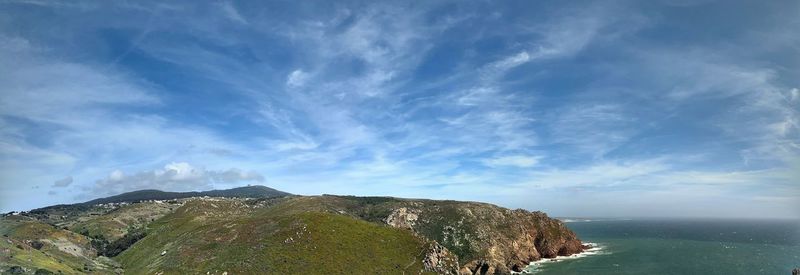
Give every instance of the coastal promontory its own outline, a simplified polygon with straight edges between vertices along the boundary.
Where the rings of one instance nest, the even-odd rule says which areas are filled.
[[[169,193],[152,190],[121,195],[80,204],[54,206],[21,213],[9,213],[0,218],[0,230],[3,234],[0,270],[25,273],[46,272],[73,274],[79,273],[174,274],[200,273],[217,274],[269,273],[274,274],[506,274],[524,269],[531,261],[578,253],[583,250],[580,239],[560,221],[549,217],[544,213],[508,209],[486,203],[377,197],[333,196],[298,196],[259,187],[226,192]]]

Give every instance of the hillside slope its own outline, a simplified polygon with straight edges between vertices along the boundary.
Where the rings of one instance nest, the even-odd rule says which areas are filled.
[[[385,197],[321,196],[297,197],[277,206],[288,212],[321,211],[346,215],[376,223],[380,223],[409,230],[424,238],[435,241],[443,246],[451,253],[456,255],[461,266],[460,272],[465,274],[482,273],[508,274],[512,271],[519,271],[533,261],[543,258],[551,258],[562,255],[569,255],[581,252],[584,248],[577,236],[560,221],[550,218],[542,212],[531,212],[519,209],[512,210],[485,203],[412,199],[404,199]]]
[[[31,210],[25,214],[43,222],[60,227],[75,228],[81,229],[83,223],[97,223],[91,220],[122,208],[125,209],[126,204],[154,201],[169,201],[174,204],[176,200],[198,197],[206,197],[253,198],[271,198],[288,196],[292,194],[263,186],[257,185],[221,190],[215,190],[199,192],[167,192],[156,190],[140,190],[74,204],[60,204]],[[130,219],[156,218],[163,215],[162,211],[157,211],[152,207],[140,207],[138,213],[125,217],[119,213],[112,213],[109,218]],[[122,222],[127,226],[128,222]]]
[[[70,231],[56,228],[50,225],[22,216],[0,218],[0,232],[3,236],[0,242],[0,271],[7,271],[14,269],[31,274],[35,272],[43,273],[48,272],[68,274],[112,274],[118,270],[118,264],[112,260],[104,257],[98,257],[88,238]]]
[[[203,273],[220,274],[226,272],[232,274],[250,273],[277,274],[434,274],[424,269],[423,258],[431,244],[407,231],[368,222],[341,215],[321,212],[286,212],[277,207],[254,209],[241,201],[207,199],[190,202],[171,214],[150,225],[147,236],[117,257],[129,274],[150,274],[154,273],[175,274]],[[451,268],[456,269],[454,260]]]
[[[577,253],[583,249],[580,240],[559,221],[548,217],[544,213],[507,209],[484,203],[403,199],[376,197],[313,196],[284,198],[264,208],[251,208],[243,202],[210,199],[193,201],[151,225],[147,237],[116,258],[129,270],[146,270],[150,272],[212,272],[217,271],[303,273],[402,273],[408,269],[396,269],[401,262],[408,262],[411,269],[451,274],[507,274],[512,271],[519,271],[533,260]],[[385,255],[382,262],[370,255]],[[257,260],[248,260],[252,255],[261,255]],[[395,269],[384,269],[394,265]],[[315,266],[308,270],[306,265]],[[163,257],[159,254],[168,251]]]
[[[180,204],[161,203],[153,202],[143,202],[123,206],[99,215],[95,215],[89,219],[77,221],[68,227],[72,231],[88,236],[99,238],[112,242],[117,240],[126,235],[129,231],[141,228],[180,207]]]
[[[380,197],[324,196],[254,196],[272,189],[249,188],[196,193],[221,195],[158,200],[151,196],[140,202],[137,196],[118,196],[99,204],[60,205],[0,218],[0,228],[6,240],[2,248],[0,271],[21,268],[32,274],[37,268],[68,273],[193,274],[199,273],[218,274],[256,273],[293,274],[506,274],[523,269],[530,261],[581,252],[584,248],[575,234],[558,221],[541,212],[508,209],[485,203]],[[133,194],[164,194],[147,191]],[[135,202],[110,203],[121,199]]]
[[[263,186],[257,185],[221,190],[215,190],[199,192],[168,192],[156,190],[142,190],[125,193],[109,197],[92,200],[84,203],[89,205],[110,203],[135,202],[150,200],[165,200],[205,196],[214,197],[258,198],[281,197],[290,195],[292,194]]]

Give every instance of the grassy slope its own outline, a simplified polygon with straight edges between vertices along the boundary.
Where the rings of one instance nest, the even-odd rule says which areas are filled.
[[[144,202],[124,206],[99,216],[94,217],[88,220],[78,222],[69,228],[74,232],[81,232],[86,235],[91,236],[101,236],[110,241],[116,240],[122,237],[132,228],[139,228],[167,214],[180,206],[166,203]]]
[[[182,206],[173,211],[176,205],[147,202],[134,204],[110,211],[86,207],[82,209],[64,208],[61,212],[46,213],[44,221],[70,222],[74,232],[88,231],[89,235],[101,235],[113,241],[131,227],[145,227],[147,236],[115,258],[122,263],[128,273],[136,274],[164,272],[172,274],[187,273],[300,273],[418,273],[422,268],[421,262],[429,243],[407,231],[386,226],[383,220],[397,208],[406,207],[422,213],[413,228],[418,234],[445,246],[459,258],[461,264],[486,257],[489,252],[484,244],[498,238],[509,244],[514,241],[512,232],[520,223],[512,211],[487,204],[450,201],[418,200],[380,197],[324,196],[293,197],[251,200],[237,199],[190,199]],[[48,247],[39,252],[25,245],[24,240],[49,239],[65,239],[89,250],[88,238],[35,221],[22,230],[11,230],[7,223],[0,223],[0,231],[13,233],[12,243],[2,246],[17,254],[34,256],[26,267],[36,266],[80,271],[86,263],[103,271],[102,258],[78,257],[47,252]],[[546,218],[525,216],[549,240],[555,240],[563,233],[558,225]],[[18,250],[15,241],[28,247]],[[11,258],[0,258],[9,264]]]
[[[44,269],[54,272],[60,271],[66,274],[80,274],[80,269],[84,266],[78,261],[64,260],[57,256],[38,250],[31,248],[22,242],[11,239],[5,238],[0,244],[0,250],[3,251],[0,257],[0,270],[4,271],[13,266],[19,266],[24,267],[30,270]]]
[[[50,225],[21,217],[8,217],[0,219],[0,232],[4,236],[0,245],[0,270],[5,270],[11,266],[21,266],[33,271],[40,269],[44,269],[54,272],[60,271],[66,274],[105,273],[111,273],[113,262],[103,263],[92,260],[94,254],[86,237],[66,230],[58,229]],[[36,249],[31,245],[31,241],[39,241],[43,243],[42,249]],[[83,268],[88,266],[88,270]]]
[[[32,210],[26,215],[34,217],[42,222],[55,225],[61,228],[70,227],[76,223],[93,219],[98,216],[108,212],[108,209],[101,207],[89,205],[72,204],[74,205],[58,205]]]
[[[447,246],[449,250],[458,256],[461,263],[472,260],[486,253],[473,245],[468,240],[464,239],[465,234],[475,234],[475,229],[471,220],[464,219],[463,209],[469,209],[489,207],[495,207],[490,205],[481,203],[440,200],[419,200],[383,197],[328,196],[314,196],[310,197],[300,197],[277,207],[285,208],[281,211],[322,211],[345,214],[374,223],[384,223],[384,219],[391,214],[394,209],[411,205],[424,211],[436,215],[427,215],[430,220],[418,221],[417,229],[421,235]],[[453,225],[457,227],[450,227],[459,234],[450,234],[446,239],[445,235],[449,231],[443,229]],[[497,224],[498,227],[509,226],[505,224]]]
[[[410,232],[356,219],[343,215],[313,211],[303,203],[304,198],[296,198],[269,208],[256,210],[223,201],[194,201],[150,225],[148,236],[117,257],[129,273],[152,273],[162,271],[168,274],[193,273],[232,273],[315,274],[389,274],[418,273],[423,269],[421,260],[427,244]],[[160,256],[165,249],[168,254]]]
[[[419,234],[444,246],[451,252],[458,256],[459,263],[463,265],[472,261],[484,259],[491,253],[489,244],[497,241],[508,245],[502,250],[510,251],[519,237],[524,237],[521,225],[528,225],[541,234],[544,243],[557,241],[564,238],[569,238],[571,233],[557,220],[549,219],[544,213],[520,213],[486,203],[442,200],[408,199],[384,197],[326,196],[299,197],[276,207],[282,207],[287,211],[322,211],[347,215],[379,224],[397,208],[404,207],[418,210],[422,213],[413,227]],[[541,250],[542,256],[546,254],[554,257],[559,251],[547,251]]]

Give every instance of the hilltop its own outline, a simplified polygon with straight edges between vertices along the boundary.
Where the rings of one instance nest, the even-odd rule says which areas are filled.
[[[211,197],[253,198],[258,198],[281,197],[291,195],[290,193],[284,192],[260,185],[255,185],[222,190],[215,190],[199,192],[167,192],[156,190],[142,190],[125,193],[109,197],[92,200],[81,204],[87,205],[128,202],[129,203],[150,200],[164,200],[206,196]]]
[[[20,270],[32,273],[37,270],[67,273],[185,274],[189,273],[228,274],[252,273],[303,274],[504,274],[523,269],[530,261],[577,253],[583,250],[580,240],[561,222],[542,213],[508,209],[486,203],[376,197],[332,196],[298,196],[261,186],[236,189],[181,193],[144,190],[67,206],[48,207],[17,215],[5,215],[0,222],[0,230],[5,238],[0,256],[0,270]]]

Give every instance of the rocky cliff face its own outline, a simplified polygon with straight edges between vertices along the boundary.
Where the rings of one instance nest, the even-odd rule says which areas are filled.
[[[384,221],[391,226],[409,229],[421,236],[434,240],[443,246],[448,252],[456,255],[460,264],[458,274],[507,274],[513,271],[521,271],[529,262],[543,258],[547,258],[578,253],[583,250],[581,242],[572,231],[565,227],[563,223],[540,212],[531,212],[523,210],[511,210],[488,204],[464,202],[416,200],[393,202],[394,208]]]
[[[424,270],[436,272],[438,274],[456,274],[459,267],[457,257],[450,252],[447,248],[439,244],[435,241],[432,241],[429,246],[423,261]]]
[[[75,235],[83,239],[84,251],[73,247],[64,251],[53,250],[46,253],[62,257],[41,261],[12,263],[25,268],[56,267],[55,270],[89,270],[99,273],[117,272],[118,266],[113,261],[92,255],[77,257],[72,253],[92,250],[97,240],[114,238],[119,229],[114,222],[131,213],[148,218],[136,219],[145,235],[115,257],[126,271],[153,273],[202,273],[221,269],[235,273],[286,273],[421,274],[507,274],[520,271],[533,260],[577,253],[583,250],[580,240],[561,222],[542,213],[508,209],[485,203],[370,197],[326,196],[297,196],[268,199],[214,198],[191,198],[177,200],[175,204],[152,202],[128,204],[109,209],[101,205],[86,205],[53,207],[19,217],[33,224],[51,228],[62,234]],[[16,243],[10,239],[0,245],[0,253],[33,253],[59,247],[43,240],[61,238],[17,236],[16,232],[33,232],[37,230],[10,230],[14,217],[3,217],[0,221],[0,231],[9,237],[29,241]],[[84,236],[64,229],[76,230],[93,229]],[[0,268],[6,267],[0,260]],[[57,227],[45,223],[56,223]]]
[[[385,220],[386,223],[394,227],[402,228],[407,229],[412,229],[417,219],[419,218],[417,214],[414,210],[409,211],[407,207],[402,207],[393,211]]]

